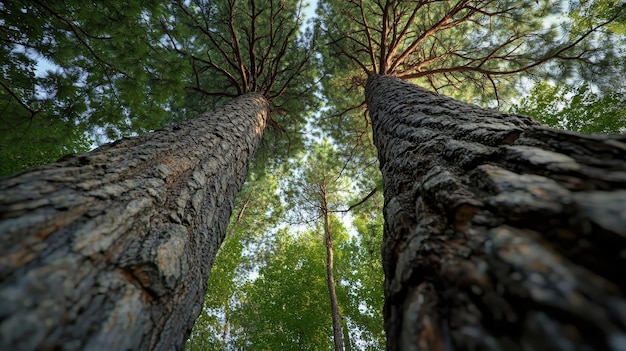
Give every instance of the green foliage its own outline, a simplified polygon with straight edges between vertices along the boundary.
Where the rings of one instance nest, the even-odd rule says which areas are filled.
[[[3,130],[0,134],[0,176],[10,175],[19,171],[42,165],[58,159],[69,154],[76,154],[85,152],[89,150],[91,142],[88,138],[83,124],[74,125],[61,121],[56,121],[52,118],[46,119],[41,116],[35,116],[31,117],[25,116],[8,115],[3,120]]]
[[[351,189],[355,184],[348,179],[353,174],[343,169],[345,165],[334,146],[327,141],[311,145],[312,152],[299,162],[292,160],[290,176],[276,168],[273,173],[253,173],[239,196],[227,238],[221,249],[211,274],[205,307],[186,346],[187,350],[215,350],[238,349],[271,350],[332,350],[332,318],[326,281],[324,231],[319,215],[319,184],[326,182],[329,193],[328,204],[336,208],[347,208],[347,203],[362,195]],[[330,214],[330,225],[333,235],[336,287],[342,316],[348,328],[353,349],[366,350],[379,350],[385,347],[382,321],[383,285],[379,250],[382,238],[381,194],[377,194],[368,201],[354,209],[354,226],[346,226],[338,215]],[[283,207],[279,194],[288,202],[288,220],[309,225],[296,224],[300,230],[284,227]],[[289,196],[285,196],[278,186],[279,181],[286,186]],[[238,216],[244,208],[244,216]]]
[[[332,350],[331,314],[325,277],[325,251],[322,234],[318,229],[296,234],[285,229],[276,232],[268,243],[269,254],[254,257],[259,270],[248,271],[237,269],[235,263],[242,253],[238,238],[229,239],[222,249],[212,272],[204,311],[196,323],[192,337],[185,346],[189,350],[222,350],[231,349],[276,350]],[[335,217],[333,221],[333,230],[337,235],[335,240],[338,278],[337,292],[343,316],[347,322],[355,350],[380,350],[384,348],[384,337],[382,323],[382,275],[379,251],[382,227],[373,223],[369,227],[368,238],[350,237]],[[227,301],[221,308],[216,301]],[[366,240],[371,247],[361,245]]]
[[[332,349],[331,341],[329,337],[330,315],[327,299],[323,250],[319,235],[311,233],[295,236],[284,231],[277,233],[276,243],[273,247],[273,254],[259,270],[259,276],[247,287],[249,294],[242,306],[240,320],[245,331],[245,345],[254,350],[315,350]]]
[[[247,284],[249,276],[265,258],[270,256],[271,239],[264,235],[271,228],[276,225],[282,216],[284,209],[277,192],[278,188],[278,183],[275,176],[265,174],[260,176],[256,172],[251,172],[243,188],[238,195],[232,218],[223,244],[218,253],[209,278],[207,295],[202,312],[195,325],[190,338],[186,345],[187,350],[217,350],[226,348],[226,344],[222,339],[222,335],[230,335],[232,329],[237,330],[237,324],[231,320],[240,306],[239,301],[245,297],[245,291],[243,287]]]
[[[220,249],[210,275],[207,294],[201,314],[197,319],[189,339],[186,344],[186,350],[216,350],[225,349],[225,343],[223,337],[225,333],[224,328],[228,328],[227,320],[231,318],[230,304],[236,301],[241,282],[239,281],[241,272],[238,268],[242,260],[243,246],[241,239],[241,233],[237,233],[226,238]]]
[[[362,207],[357,208],[354,213],[354,225],[358,234],[339,247],[341,252],[345,252],[337,263],[338,270],[342,273],[340,289],[338,291],[344,314],[349,320],[351,339],[357,346],[352,349],[367,350],[381,350],[385,348],[385,338],[382,320],[383,322],[382,308],[384,301],[383,288],[384,280],[380,250],[382,246],[383,228],[382,205],[382,194],[378,194],[373,200],[368,202]]]
[[[618,32],[626,12],[619,0],[576,1],[555,3],[551,1],[440,1],[430,2],[379,0],[375,1],[353,1],[323,0],[319,12],[323,39],[328,47],[323,59],[331,77],[340,79],[336,84],[350,85],[363,84],[365,75],[372,73],[394,75],[458,99],[481,104],[493,103],[495,99],[508,100],[516,94],[515,87],[524,76],[559,79],[583,77],[596,79],[595,85],[607,80],[600,73],[614,73],[618,66],[614,59],[624,53],[623,37],[612,35]]]
[[[302,32],[304,0],[211,1],[205,0],[173,1],[168,7],[169,16],[160,18],[157,25],[165,29],[165,46],[190,61],[189,82],[187,89],[187,98],[183,104],[177,107],[172,119],[177,120],[192,116],[242,93],[255,92],[263,94],[272,104],[272,120],[265,141],[270,148],[270,159],[285,159],[302,148],[303,140],[301,131],[306,119],[319,105],[319,98],[315,93],[317,89],[315,82],[319,75],[319,60],[315,54],[316,42],[312,32]]]
[[[300,33],[303,2],[298,0],[212,1],[207,0],[160,2],[141,0],[102,2],[85,2],[65,0],[52,2],[31,1],[3,3],[0,13],[1,30],[6,40],[0,41],[0,61],[3,67],[0,82],[0,140],[12,140],[19,136],[26,140],[35,139],[48,124],[63,124],[71,128],[78,126],[76,133],[66,133],[23,149],[2,145],[4,152],[17,152],[15,159],[30,161],[10,165],[7,169],[16,169],[53,161],[59,152],[47,151],[58,149],[82,152],[86,133],[97,143],[156,129],[166,124],[202,113],[235,96],[250,91],[262,93],[272,102],[274,111],[270,139],[276,156],[285,157],[302,146],[300,129],[309,113],[319,103],[316,95],[317,61],[312,33]],[[35,71],[42,61],[50,69]]]
[[[365,170],[352,164],[352,158],[344,158],[339,150],[328,139],[311,145],[311,151],[302,162],[302,173],[297,175],[295,179],[289,180],[289,192],[288,201],[295,204],[296,219],[310,224],[320,243],[324,243],[324,213],[329,210],[329,228],[332,235],[332,244],[334,255],[334,277],[340,315],[348,329],[347,333],[350,337],[351,343],[356,344],[358,349],[382,349],[384,340],[382,328],[382,267],[379,250],[382,238],[382,216],[376,214],[381,212],[380,194],[362,201],[372,185],[372,181],[354,181],[367,177],[368,173],[359,173]],[[356,231],[351,234],[338,216],[346,215],[349,203],[360,203],[349,212],[354,214],[354,222]],[[332,321],[328,305],[328,323]]]
[[[573,35],[580,34],[587,29],[600,23],[609,23],[594,32],[590,39],[598,47],[593,55],[589,56],[589,60],[579,63],[570,78],[574,78],[575,84],[590,83],[606,94],[610,94],[616,87],[623,86],[623,79],[626,75],[626,36],[626,8],[621,0],[589,0],[570,2],[567,17],[570,22],[566,25]]]
[[[185,61],[159,48],[159,31],[149,25],[149,18],[160,16],[163,9],[158,3],[140,0],[121,2],[86,2],[66,0],[51,2],[31,1],[27,2],[15,1],[1,4],[0,18],[2,35],[5,39],[0,42],[0,61],[2,65],[0,103],[0,139],[2,152],[10,164],[2,168],[3,174],[53,161],[64,153],[84,152],[92,142],[85,134],[101,134],[110,139],[154,129],[163,125],[169,104],[182,97],[184,70],[172,71],[170,67],[183,67]]]
[[[546,83],[539,83],[534,86],[529,96],[523,99],[518,105],[513,107],[511,112],[533,117],[552,127],[584,133],[626,133],[626,101],[622,92],[616,92],[605,94],[594,93],[587,84],[576,88],[565,86],[556,86]]]
[[[382,322],[383,280],[380,247],[382,243],[382,191],[382,184],[364,101],[364,83],[371,72],[394,74],[454,97],[482,104],[515,95],[522,71],[537,80],[553,77],[560,85],[539,84],[512,112],[531,115],[552,126],[583,132],[625,132],[626,118],[623,91],[613,91],[626,72],[623,38],[626,33],[625,12],[619,0],[571,1],[566,9],[546,0],[457,2],[373,1],[320,0],[316,30],[302,31],[303,0],[204,0],[87,2],[65,0],[57,1],[14,1],[0,4],[0,160],[0,176],[49,162],[66,154],[83,152],[99,142],[150,130],[194,116],[245,92],[260,92],[272,102],[271,127],[237,201],[226,238],[211,272],[206,302],[186,347],[190,350],[252,349],[257,350],[332,350],[331,314],[326,283],[324,234],[321,221],[320,189],[325,191],[335,252],[335,274],[340,310],[355,350],[379,350],[385,348]],[[572,89],[564,84],[585,79],[602,93],[593,93],[587,84]],[[534,65],[558,56],[560,64]],[[587,33],[576,47],[558,51]],[[41,62],[48,62],[49,70],[36,69]],[[455,25],[438,27],[443,18]],[[469,5],[456,12],[456,3]],[[595,28],[608,19],[611,24]],[[351,204],[360,204],[346,213]]]

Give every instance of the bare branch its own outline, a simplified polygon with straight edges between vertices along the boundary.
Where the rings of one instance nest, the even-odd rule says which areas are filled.
[[[451,27],[447,25],[451,18],[461,11],[469,2],[471,0],[460,0],[454,7],[454,8],[445,15],[436,23],[422,33],[394,60],[389,69],[387,73],[394,73],[399,65],[403,63],[406,58],[413,53],[418,46],[425,40],[437,32]]]
[[[83,29],[78,26],[71,20],[61,15],[45,4],[39,1],[35,1],[36,3],[51,14],[56,18],[67,24],[70,30],[74,35],[79,42],[90,54],[95,60],[101,64],[101,66],[107,67],[123,75],[128,78],[130,78],[130,75],[124,71],[120,69],[111,63],[101,58],[99,54],[95,52],[91,46],[81,35],[81,33],[86,36],[97,39],[110,39],[107,37],[94,37],[87,34]]]
[[[366,36],[368,43],[370,58],[374,72],[378,72],[378,69],[375,57],[375,51],[373,43],[374,41],[371,34],[369,25],[368,25],[364,10],[363,4],[363,0],[359,0],[359,6],[362,19],[364,28],[366,32]]]
[[[228,236],[232,236],[236,227],[240,223],[247,208],[251,200],[252,194],[252,192],[250,192],[244,201],[240,210],[239,211],[235,220],[229,227],[230,227],[230,229],[227,235]]]
[[[236,0],[228,0],[230,13],[228,25],[229,32],[231,37],[231,44],[233,47],[234,51],[233,53],[237,62],[237,69],[241,78],[241,82],[244,92],[249,92],[250,88],[247,74],[242,54],[238,36],[235,27],[235,4]]]
[[[351,211],[355,208],[363,204],[370,198],[377,193],[378,189],[379,188],[375,188],[367,194],[364,198],[357,202],[349,206],[348,208],[344,210],[339,210],[331,211],[329,212],[342,213],[346,213]]]
[[[524,72],[554,59],[569,60],[576,60],[580,59],[580,55],[574,56],[570,56],[564,55],[567,51],[577,46],[582,41],[600,28],[612,22],[618,17],[620,12],[618,12],[611,18],[595,26],[584,33],[576,40],[559,48],[553,52],[529,64],[514,69],[506,70],[493,70],[481,68],[489,56],[503,48],[505,44],[498,47],[485,57],[471,60],[464,65],[460,66],[439,68],[421,72],[399,74],[398,77],[404,79],[412,79],[435,74],[450,72],[466,72],[470,71],[479,73],[486,76],[497,75],[509,75]],[[503,58],[511,54],[510,50]],[[476,62],[480,63],[476,66],[471,66]]]
[[[12,96],[19,104],[31,114],[31,117],[33,117],[40,111],[31,109],[23,100],[22,102],[21,98],[11,89],[11,87],[2,80],[0,78],[0,84],[4,89],[4,90]]]
[[[388,62],[389,62],[387,54],[388,29],[390,1],[386,1],[383,7],[382,28],[379,52],[379,74],[384,74],[388,73],[387,66]]]

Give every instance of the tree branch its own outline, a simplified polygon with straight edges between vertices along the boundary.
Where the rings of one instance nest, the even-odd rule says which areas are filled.
[[[31,114],[31,117],[33,117],[40,111],[38,110],[34,110],[32,109],[23,101],[21,99],[2,79],[0,79],[0,84],[4,89],[7,92],[25,109]]]
[[[373,190],[362,199],[356,203],[350,205],[347,209],[343,210],[335,210],[330,212],[339,213],[346,213],[351,211],[355,208],[363,204],[370,198],[374,195],[375,195],[378,190],[378,188],[374,188]]]

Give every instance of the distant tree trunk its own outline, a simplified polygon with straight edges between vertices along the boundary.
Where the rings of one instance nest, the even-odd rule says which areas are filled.
[[[327,282],[332,313],[333,338],[335,351],[344,351],[344,345],[341,319],[336,292],[334,276],[334,258],[332,234],[330,224],[328,203],[327,200],[325,183],[320,186],[320,192],[321,208],[324,221],[324,228],[326,252],[326,260]]]
[[[161,350],[182,349],[203,304],[209,272],[217,251],[224,237],[235,197],[245,179],[249,164],[260,143],[269,112],[267,99],[257,94],[245,94],[225,105],[189,121],[138,137],[123,139],[80,156],[2,179],[0,187],[0,350],[62,349],[69,350]]]
[[[384,181],[384,229],[383,260],[385,276],[385,326],[390,350],[626,350],[626,314],[624,269],[626,262],[626,136],[587,136],[543,127],[530,118],[499,113],[438,95],[392,77],[374,75],[368,78],[366,97]]]
[[[342,323],[343,332],[344,342],[344,350],[347,351],[352,351],[352,348],[350,336],[347,321],[346,323]]]
[[[222,331],[221,341],[223,345],[226,345],[228,333],[230,319],[229,317],[229,313],[228,306],[226,306],[224,314],[224,323]]]

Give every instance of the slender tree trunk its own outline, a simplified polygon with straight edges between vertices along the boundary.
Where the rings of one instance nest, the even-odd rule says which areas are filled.
[[[347,351],[352,351],[351,341],[347,322],[343,323],[342,324],[344,341],[344,350]]]
[[[333,275],[334,266],[332,234],[329,221],[329,211],[327,201],[325,185],[321,185],[320,190],[320,197],[322,209],[322,214],[324,218],[324,228],[326,252],[326,259],[327,282],[332,312],[333,338],[335,351],[344,351],[344,345],[341,320],[335,286],[334,273]]]
[[[225,315],[225,319],[223,327],[221,341],[223,345],[226,345],[227,338],[229,326],[229,311],[228,306],[226,306]]]
[[[588,136],[545,128],[530,118],[499,113],[438,95],[392,77],[375,75],[368,78],[366,97],[384,181],[385,215],[383,254],[385,277],[385,326],[390,350],[626,350],[626,314],[624,269],[626,262],[626,136]]]
[[[208,275],[216,253],[223,239],[236,195],[245,179],[249,163],[260,143],[269,112],[267,100],[258,94],[246,94],[223,106],[189,121],[138,137],[121,140],[80,156],[2,179],[0,185],[0,350],[62,349],[73,350],[160,350],[182,349],[203,304]]]

